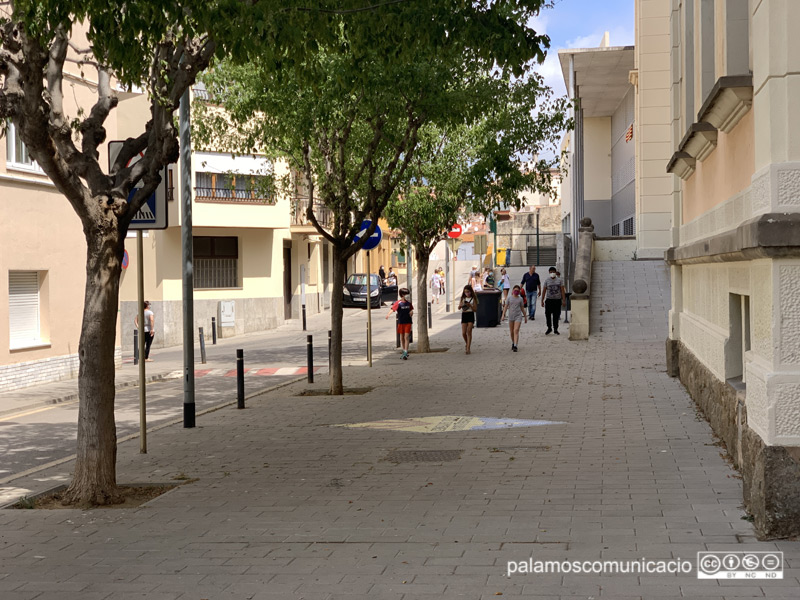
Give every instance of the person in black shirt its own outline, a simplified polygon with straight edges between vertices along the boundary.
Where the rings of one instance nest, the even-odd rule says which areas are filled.
[[[387,320],[393,312],[397,314],[397,333],[401,336],[402,359],[407,361],[410,338],[413,322],[413,305],[407,298],[409,291],[407,288],[403,288],[398,291],[400,299],[394,303],[386,317]]]
[[[521,287],[523,287],[527,297],[528,313],[528,319],[535,320],[536,301],[538,296],[541,296],[541,292],[542,288],[539,276],[535,271],[535,266],[529,266],[529,272],[524,274],[521,283]]]

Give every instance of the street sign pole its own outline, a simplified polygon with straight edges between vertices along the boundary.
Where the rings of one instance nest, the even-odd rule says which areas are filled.
[[[372,367],[372,331],[371,308],[371,278],[370,251],[366,250],[367,294],[367,349],[368,363],[369,367]]]
[[[183,324],[184,408],[183,428],[194,428],[196,416],[195,402],[193,316],[193,254],[191,174],[190,117],[190,93],[188,88],[181,98],[179,112],[181,191],[182,218],[181,223],[182,258]]]
[[[450,257],[450,244],[449,240],[446,240],[445,247],[445,292],[446,312],[449,313],[451,309],[450,296],[450,288],[451,284],[450,277],[450,269],[449,265]]]
[[[140,453],[147,454],[146,423],[146,387],[145,346],[144,329],[145,325],[144,318],[144,280],[143,273],[144,269],[143,256],[143,237],[142,230],[137,230],[137,265],[138,327],[139,377],[140,431]]]
[[[367,357],[369,366],[372,367],[372,351],[371,294],[371,279],[370,250],[377,248],[382,240],[382,232],[379,227],[375,223],[375,229],[371,236],[363,242],[362,249],[366,252],[367,298],[366,296],[367,308]],[[373,225],[370,220],[363,221],[360,230],[356,235],[355,244],[360,238]]]

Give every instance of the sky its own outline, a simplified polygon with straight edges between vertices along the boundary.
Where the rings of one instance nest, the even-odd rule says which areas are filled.
[[[544,64],[537,69],[544,77],[547,84],[554,90],[555,96],[566,95],[566,90],[558,58],[558,50],[570,48],[589,48],[599,46],[605,31],[610,32],[610,46],[634,45],[634,0],[555,0],[555,7],[543,10],[533,25],[537,32],[547,34],[551,40],[551,46]]]

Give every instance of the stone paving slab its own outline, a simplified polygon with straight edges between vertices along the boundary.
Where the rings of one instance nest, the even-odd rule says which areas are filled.
[[[476,330],[472,355],[464,356],[457,315],[442,316],[433,341],[451,350],[403,360],[384,339],[374,367],[348,367],[346,386],[375,388],[365,395],[295,396],[309,385],[301,382],[251,401],[247,410],[224,409],[203,416],[195,429],[167,428],[149,436],[149,455],[139,455],[136,443],[121,444],[118,459],[119,480],[165,482],[180,474],[199,478],[135,510],[0,511],[0,598],[172,598],[391,599],[524,597],[529,598],[796,598],[800,565],[800,543],[789,541],[758,542],[741,506],[741,481],[722,456],[708,427],[677,380],[666,377],[662,344],[600,336],[583,343],[544,335],[542,322],[524,324],[519,353],[511,353],[507,327]],[[698,550],[782,550],[786,556],[786,577],[779,581],[698,581],[693,567]],[[530,559],[557,561],[682,558],[693,564],[689,574],[507,574],[509,562]],[[348,428],[335,425],[449,415],[561,421],[560,425],[420,433],[379,428]],[[387,459],[394,450],[460,451],[460,459],[396,463]],[[69,464],[13,482],[22,489],[44,489],[69,477]],[[313,387],[325,387],[324,375]]]

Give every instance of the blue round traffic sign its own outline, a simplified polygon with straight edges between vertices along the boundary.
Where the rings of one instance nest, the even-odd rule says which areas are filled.
[[[379,226],[376,225],[375,231],[369,239],[368,238],[361,249],[369,251],[377,247],[380,243],[382,239],[382,232]],[[364,220],[361,225],[359,232],[355,235],[354,243],[358,242],[372,223],[370,220]]]

